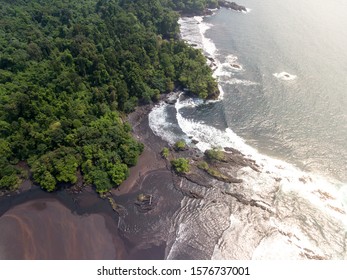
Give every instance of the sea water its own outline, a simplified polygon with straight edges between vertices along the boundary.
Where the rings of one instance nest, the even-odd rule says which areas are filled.
[[[265,1],[245,0],[238,3],[247,6],[249,12],[243,13],[222,9],[208,17],[180,18],[182,38],[202,49],[205,55],[213,59],[214,77],[218,80],[221,93],[220,99],[216,102],[203,102],[198,99],[190,99],[180,98],[174,108],[166,104],[159,105],[150,115],[150,125],[154,132],[172,143],[182,138],[188,142],[192,139],[199,140],[197,147],[202,150],[212,147],[234,147],[256,161],[261,166],[263,174],[271,174],[260,179],[244,174],[246,183],[260,188],[270,182],[270,178],[281,178],[281,191],[288,194],[295,194],[294,200],[299,201],[304,199],[321,211],[347,226],[347,106],[346,102],[347,86],[347,28],[347,20],[343,12],[347,7],[345,1],[335,0],[322,5],[312,0]],[[254,258],[264,258],[271,257],[264,244],[254,252]],[[331,257],[342,258],[347,255],[345,251]],[[290,224],[291,229],[295,228],[296,224]],[[319,226],[324,230],[324,224]]]

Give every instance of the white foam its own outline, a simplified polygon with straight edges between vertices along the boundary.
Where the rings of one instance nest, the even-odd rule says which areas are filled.
[[[174,125],[167,120],[168,115],[167,112],[167,108],[169,105],[163,102],[161,102],[161,103],[153,108],[148,117],[149,119],[149,125],[154,134],[155,134],[160,137],[167,142],[172,144],[179,140],[180,140],[177,134],[176,134],[172,131]]]
[[[193,45],[194,48],[202,49],[203,48],[201,34],[198,26],[197,21],[195,18],[187,17],[182,17],[184,18],[179,18],[178,22],[180,26],[180,32],[182,39],[186,41],[189,44]]]
[[[197,16],[193,18],[198,22],[199,33],[200,31],[201,36],[202,48],[206,54],[207,54],[213,57],[214,59],[217,49],[215,45],[211,39],[205,37],[205,35],[206,31],[210,29],[212,26],[212,25],[205,22],[203,22],[203,17],[199,17]]]
[[[218,77],[231,74],[231,72],[227,70],[222,70],[226,65],[225,63],[224,67],[216,58],[217,49],[215,45],[211,39],[205,37],[205,32],[213,26],[203,21],[204,17],[196,16],[192,18],[180,18],[179,21],[181,31],[181,35],[184,40],[191,44],[194,44],[194,47],[203,50],[208,57],[212,58],[212,60],[207,59],[207,63],[213,72],[213,77],[218,79]],[[219,84],[218,86],[220,94],[217,100],[211,100],[207,102],[211,102],[209,103],[216,102],[222,100],[224,96],[224,92],[221,86]]]
[[[239,84],[247,86],[257,85],[258,83],[247,80],[243,80],[235,78],[228,80],[222,82],[224,83],[233,85],[235,84]]]
[[[279,234],[277,235],[273,235],[263,239],[260,243],[255,249],[252,256],[252,260],[293,260],[297,259],[300,254],[301,249],[297,247],[288,242],[287,238]]]
[[[214,72],[213,71],[213,76],[214,78],[225,77],[232,77],[230,76],[235,75],[230,71],[230,67],[229,64],[226,63],[222,64],[218,62],[217,66]]]
[[[196,16],[187,18],[185,17],[180,18],[178,22],[180,26],[180,30],[182,38],[190,44],[196,48],[201,49],[205,52],[205,54],[215,58],[215,56],[217,49],[215,45],[211,39],[205,37],[205,32],[213,26],[203,21],[204,18],[200,16]]]
[[[275,73],[272,75],[279,79],[284,81],[288,81],[296,79],[298,77],[295,75],[293,75],[286,72],[283,72],[279,73]]]
[[[238,58],[237,56],[230,54],[226,57],[226,63],[229,64],[229,67],[234,70],[238,70],[237,71],[243,70],[243,66],[237,62]]]
[[[215,146],[226,147],[233,147],[237,149],[243,149],[247,148],[247,153],[251,154],[255,152],[256,150],[245,144],[244,140],[240,137],[236,135],[233,131],[228,128],[224,131],[215,128],[202,123],[192,121],[183,117],[180,112],[180,109],[189,106],[193,102],[188,99],[182,100],[179,99],[175,105],[177,111],[176,115],[178,123],[181,128],[185,134],[191,135],[196,139],[200,141],[197,145],[202,151]]]
[[[183,117],[179,110],[186,107],[194,107],[200,105],[197,100],[188,99],[178,100],[175,106],[177,111],[176,116],[178,124],[184,133],[199,141],[196,145],[200,150],[204,151],[212,147],[231,147],[240,151],[248,157],[256,161],[261,170],[261,179],[255,175],[253,177],[247,168],[241,169],[238,175],[245,181],[242,183],[255,190],[266,189],[267,185],[274,184],[274,180],[278,183],[280,190],[288,195],[293,194],[299,198],[303,198],[322,212],[339,221],[347,228],[347,184],[339,182],[333,179],[324,177],[317,174],[304,172],[293,165],[278,159],[272,158],[262,154],[252,147],[247,144],[244,139],[235,134],[230,128],[223,130],[218,129],[201,122],[197,122]],[[202,49],[213,57],[217,67],[213,74],[219,81],[219,88],[221,93],[219,100],[223,99],[224,93],[220,83],[234,84],[253,85],[258,84],[250,81],[233,78],[234,72],[238,70],[230,65],[237,64],[237,57],[233,55],[228,55],[223,63],[214,58],[217,51],[212,41],[203,39],[205,33],[211,26],[203,23],[203,18],[198,17],[194,20],[200,22],[198,25],[202,40],[201,41]],[[265,239],[254,252],[253,258],[285,258],[289,256],[296,256],[300,250],[293,250],[293,247],[288,244],[286,239],[280,236],[275,236],[271,239]],[[311,243],[305,237],[296,224],[287,225],[281,222],[277,221],[274,227],[286,232],[288,226],[288,232],[294,232],[296,236],[300,236],[301,242],[294,245],[303,248],[312,248]],[[294,80],[298,76],[285,72],[273,73],[273,76],[281,80],[286,81]],[[276,255],[272,255],[279,247],[283,254]],[[266,250],[271,245],[272,249]],[[277,182],[277,178],[282,179]],[[212,42],[213,45],[208,45]]]
[[[202,49],[206,55],[213,59],[207,59],[207,62],[213,72],[213,77],[217,79],[217,81],[221,82],[232,83],[241,80],[235,80],[225,81],[225,79],[230,78],[237,72],[244,71],[243,66],[237,61],[238,59],[236,55],[230,54],[226,57],[224,62],[222,63],[216,58],[217,54],[217,49],[213,41],[205,36],[206,31],[210,29],[212,25],[205,22],[203,17],[199,16],[196,16],[192,18],[180,18],[179,23],[181,27],[181,35],[184,40],[191,44],[196,48]],[[220,84],[219,89],[220,93],[219,98],[216,100],[207,101],[210,103],[222,100],[224,96],[224,92]],[[253,83],[250,81],[246,81],[242,82],[238,82],[239,84],[243,83],[245,85],[250,85]]]
[[[227,55],[226,60],[227,63],[236,63],[236,62],[238,59],[238,57],[232,54],[228,54],[230,55]]]
[[[214,72],[213,73],[213,77],[217,78],[220,81],[225,82],[225,78],[231,78],[235,73],[236,72],[244,71],[243,66],[239,63],[236,61],[238,60],[237,56],[230,54],[225,58],[225,60],[222,64],[220,61],[216,60],[215,62],[217,66]]]
[[[248,157],[256,161],[258,165],[262,166],[263,172],[269,174],[268,178],[272,183],[274,178],[282,178],[280,185],[282,190],[286,192],[294,192],[305,198],[315,205],[336,218],[343,221],[347,225],[347,213],[346,195],[342,200],[339,194],[339,190],[343,188],[343,192],[347,192],[347,187],[342,184],[338,185],[339,183],[332,179],[326,178],[320,175],[307,173],[302,171],[293,165],[278,159],[275,159],[260,153],[255,149],[247,144],[244,140],[228,128],[223,131],[203,123],[197,122],[184,118],[180,112],[180,109],[191,105],[191,101],[188,99],[183,100],[178,100],[175,105],[177,111],[176,115],[178,123],[183,132],[187,135],[192,136],[200,142],[196,145],[201,151],[214,147],[231,147],[240,151]],[[249,184],[258,184],[255,179]]]
[[[214,8],[212,9],[207,9],[210,11],[214,13],[215,12],[219,10],[218,8]]]
[[[257,161],[257,163],[263,166],[264,170],[269,172],[272,177],[282,177],[281,185],[284,191],[294,191],[299,193],[314,203],[323,207],[326,211],[335,216],[344,217],[347,224],[346,214],[340,214],[338,209],[343,210],[340,212],[347,212],[346,208],[347,202],[347,195],[342,196],[337,193],[340,188],[345,195],[347,192],[347,187],[336,187],[337,182],[314,174],[310,174],[303,172],[292,165],[282,161],[260,154],[257,150],[246,144],[244,140],[228,128],[224,132],[213,127],[186,119],[180,113],[180,109],[187,106],[196,106],[197,100],[187,100],[179,100],[175,105],[177,112],[177,120],[180,127],[186,135],[191,135],[200,142],[196,146],[203,151],[214,146],[227,147],[232,147],[239,150],[251,158]],[[217,68],[214,72],[214,77],[220,80],[223,78],[223,83],[252,85],[257,84],[251,81],[243,81],[235,78],[227,80],[224,78],[229,78],[233,76],[233,70],[230,64],[237,63],[238,57],[230,53],[222,64],[216,59]],[[194,17],[195,22],[199,22],[200,35],[204,38],[204,34],[211,26],[203,22],[203,17]],[[293,80],[297,76],[284,72],[279,73],[274,73],[275,77],[282,80]],[[322,199],[321,193],[331,194],[331,197],[339,198],[344,197],[344,202],[340,199]],[[219,100],[223,99],[224,91],[219,84],[220,94]],[[215,45],[212,50],[213,56],[215,53]]]
[[[225,93],[221,85],[219,83],[218,85],[219,93],[218,100],[215,101],[219,101],[224,99],[224,97]],[[213,102],[213,100],[208,101],[211,102]]]

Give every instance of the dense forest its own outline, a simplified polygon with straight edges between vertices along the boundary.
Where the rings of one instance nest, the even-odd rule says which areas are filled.
[[[214,98],[218,91],[216,82],[212,77],[203,55],[178,39],[179,27],[177,23],[179,12],[203,11],[207,5],[213,7],[217,1],[195,0],[0,0],[0,189],[15,190],[29,173],[22,167],[28,164],[33,181],[48,191],[54,191],[59,185],[76,183],[80,173],[85,183],[94,185],[98,193],[103,193],[120,184],[128,175],[128,168],[136,164],[139,155],[143,149],[143,145],[132,138],[130,125],[123,121],[123,117],[139,105],[157,101],[161,94],[169,92],[179,86],[186,88],[192,93],[203,98]]]

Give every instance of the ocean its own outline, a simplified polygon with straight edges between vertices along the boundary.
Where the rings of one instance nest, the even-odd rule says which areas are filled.
[[[121,210],[119,215],[114,212],[107,201],[98,199],[91,188],[79,194],[72,194],[68,191],[60,191],[50,194],[41,191],[38,187],[18,195],[2,198],[0,213],[0,259],[43,258],[107,258],[150,259],[154,258],[177,259],[283,259],[287,260],[310,259],[347,259],[347,112],[346,108],[347,70],[347,19],[344,15],[347,3],[337,0],[321,3],[311,0],[264,1],[238,0],[249,9],[246,14],[224,9],[217,10],[212,16],[183,18],[179,20],[182,38],[204,52],[218,82],[221,94],[218,100],[208,101],[187,97],[181,92],[173,92],[169,97],[178,101],[173,104],[162,102],[155,106],[148,117],[149,125],[154,133],[171,144],[183,139],[190,145],[203,151],[212,147],[237,149],[256,162],[258,171],[246,166],[224,166],[222,172],[243,181],[231,184],[210,178],[209,186],[202,186],[184,178],[173,177],[167,169],[142,174],[129,194],[113,196]],[[155,209],[143,214],[134,204],[139,193],[153,194]],[[69,233],[75,233],[76,224],[82,229],[77,239]],[[42,227],[36,226],[43,220],[53,220]],[[97,237],[92,246],[84,246],[90,243],[90,236]],[[52,237],[57,239],[56,246],[51,246]],[[21,239],[24,232],[27,239]],[[148,134],[145,126],[143,134]]]
[[[264,239],[246,257],[265,259],[276,258],[295,259],[306,254],[296,252],[297,248],[310,248],[320,256],[335,259],[346,259],[347,214],[347,74],[347,19],[344,12],[347,7],[346,1],[337,0],[321,3],[311,0],[266,1],[244,0],[238,2],[248,8],[247,14],[224,9],[217,10],[212,16],[180,18],[181,34],[183,39],[201,49],[210,61],[221,92],[220,100],[205,102],[198,99],[179,98],[174,107],[164,103],[157,106],[149,116],[150,126],[154,132],[170,143],[184,138],[189,144],[192,138],[198,141],[197,147],[203,151],[211,147],[234,147],[261,165],[263,176],[256,176],[244,171],[243,178],[248,186],[252,186],[254,192],[260,194],[261,190],[272,184],[273,178],[281,178],[279,189],[282,195],[277,197],[273,209],[283,217],[285,211],[291,218],[290,223],[282,221],[278,217],[271,222],[273,227],[302,238],[284,240],[277,238]],[[230,225],[214,249],[213,258],[235,258],[227,244],[232,244],[234,213],[230,218]],[[333,244],[328,242],[328,238],[338,240]],[[175,93],[181,97],[183,93]]]

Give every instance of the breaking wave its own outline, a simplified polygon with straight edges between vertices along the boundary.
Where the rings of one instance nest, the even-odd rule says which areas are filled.
[[[346,246],[347,214],[347,185],[333,179],[316,174],[305,172],[293,165],[282,160],[270,157],[259,152],[229,128],[222,130],[202,122],[197,121],[185,116],[184,111],[201,106],[205,103],[199,99],[183,98],[184,93],[180,93],[174,106],[163,102],[153,109],[149,116],[149,123],[153,132],[172,144],[179,139],[186,139],[188,144],[193,145],[191,139],[197,140],[195,146],[202,151],[214,147],[226,148],[230,147],[238,150],[258,164],[261,172],[257,173],[247,168],[241,168],[236,175],[243,179],[242,187],[259,199],[272,215],[269,219],[263,221],[263,227],[273,233],[262,237],[260,233],[254,232],[250,235],[252,225],[244,221],[241,212],[239,217],[234,212],[230,217],[229,225],[215,246],[212,258],[217,259],[239,258],[243,256],[239,246],[243,246],[235,241],[235,234],[239,231],[240,236],[260,241],[255,244],[252,252],[249,257],[256,259],[336,258],[347,259]],[[220,83],[235,84],[242,84],[246,86],[256,85],[251,81],[243,80],[233,77],[233,70],[230,64],[238,63],[236,56],[228,55],[222,64],[216,57],[218,52],[212,40],[204,38],[204,34],[211,26],[204,23],[201,17],[180,19],[182,35],[184,39],[194,43],[212,57],[216,67],[214,75]],[[296,76],[283,72],[273,74],[277,78],[284,80],[294,80]],[[270,192],[275,192],[275,201],[266,201],[266,197]],[[222,99],[224,92],[220,84]],[[190,231],[191,227],[185,227],[185,231]],[[191,25],[195,20],[195,30]],[[182,229],[177,233],[179,239]],[[200,28],[196,29],[197,21]],[[166,123],[170,119],[171,124]],[[178,127],[180,132],[176,134]]]

